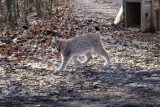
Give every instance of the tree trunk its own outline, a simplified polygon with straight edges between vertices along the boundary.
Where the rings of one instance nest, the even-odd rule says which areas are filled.
[[[32,8],[34,3],[33,0],[28,0],[28,12],[31,13],[33,12],[33,9]]]
[[[58,6],[58,0],[54,0],[54,7]]]
[[[17,4],[16,5],[17,15],[15,16],[19,17],[20,15],[19,2],[20,1],[16,0]]]
[[[52,13],[53,1],[54,0],[49,0],[49,15],[51,18]]]
[[[2,1],[3,0],[0,0],[0,14],[2,14],[2,3],[1,5]]]
[[[15,24],[12,11],[12,5],[14,0],[6,0],[7,14],[7,21],[12,29],[16,28],[15,27],[15,25],[14,22]]]
[[[24,11],[23,9],[24,13],[24,21],[26,26],[28,26],[27,13],[28,15],[28,0],[24,0]]]
[[[0,0],[0,24],[2,24],[2,14],[3,12],[2,7],[2,3],[1,5],[2,1]],[[0,30],[1,30],[3,26],[0,26]]]
[[[41,8],[40,1],[42,0],[36,0],[36,8],[37,14],[40,18],[42,14],[41,12]]]
[[[17,4],[17,0],[14,0],[13,4],[13,8],[14,18],[15,24],[17,27],[17,10],[16,6]]]

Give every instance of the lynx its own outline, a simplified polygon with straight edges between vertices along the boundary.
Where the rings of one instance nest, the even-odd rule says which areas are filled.
[[[92,58],[91,53],[93,51],[99,54],[104,58],[105,62],[104,61],[104,66],[110,65],[109,56],[106,51],[102,45],[101,39],[100,38],[100,34],[98,33],[88,33],[81,36],[76,37],[72,39],[66,40],[62,40],[58,39],[55,37],[53,37],[52,42],[52,47],[54,51],[52,52],[56,52],[61,53],[62,61],[60,66],[56,72],[63,71],[67,67],[68,61],[72,58],[75,64],[77,64],[82,67],[88,63]],[[79,56],[81,55],[85,55],[85,60],[81,61],[80,62]]]

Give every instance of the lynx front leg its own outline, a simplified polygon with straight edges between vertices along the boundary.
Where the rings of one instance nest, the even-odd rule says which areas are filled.
[[[57,72],[65,70],[66,66],[67,67],[68,60],[69,62],[69,57],[62,56],[62,61],[60,66],[57,71],[56,69],[56,73]]]

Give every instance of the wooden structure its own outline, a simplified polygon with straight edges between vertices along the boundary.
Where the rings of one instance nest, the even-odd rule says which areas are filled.
[[[127,27],[132,27],[141,28],[139,29],[143,32],[154,31],[160,31],[160,0],[123,0],[123,20],[126,28]]]

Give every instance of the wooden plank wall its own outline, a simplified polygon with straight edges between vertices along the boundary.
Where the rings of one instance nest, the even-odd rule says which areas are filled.
[[[152,7],[152,1],[150,0],[151,1],[146,1],[145,4],[145,12],[144,10],[143,14],[145,18],[144,21],[145,19],[145,31],[151,31],[153,25],[152,22],[152,17],[153,19],[152,13],[152,9],[153,5]]]

